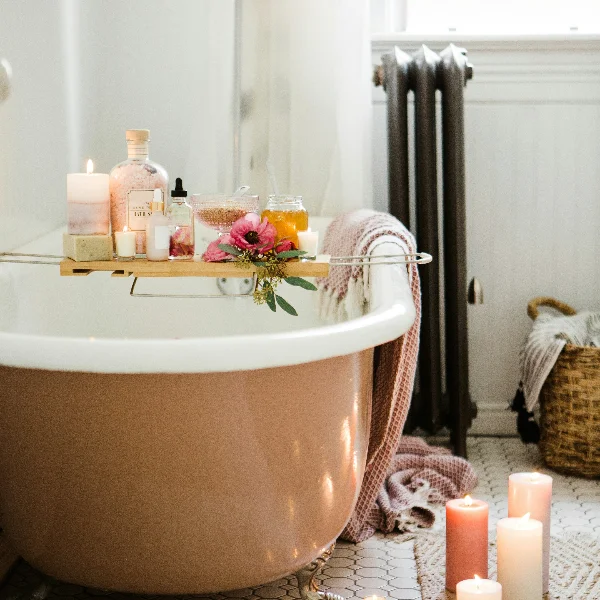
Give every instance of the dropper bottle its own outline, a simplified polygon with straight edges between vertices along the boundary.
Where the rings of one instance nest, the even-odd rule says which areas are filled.
[[[194,216],[193,209],[187,201],[188,192],[183,187],[181,178],[177,178],[175,189],[171,191],[171,203],[167,211],[167,215],[170,220],[171,233],[169,255],[169,260],[193,260],[195,251],[194,234]]]

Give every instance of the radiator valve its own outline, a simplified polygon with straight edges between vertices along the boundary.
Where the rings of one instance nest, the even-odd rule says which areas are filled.
[[[473,277],[470,282],[468,288],[468,304],[483,304],[484,300],[483,289],[479,280],[475,277]]]

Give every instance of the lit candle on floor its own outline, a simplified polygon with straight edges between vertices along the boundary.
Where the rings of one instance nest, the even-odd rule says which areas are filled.
[[[502,586],[504,597],[510,600],[540,600],[542,596],[542,537],[542,523],[526,515],[520,518],[507,518],[500,520],[497,526],[497,555],[498,581]]]
[[[511,474],[509,478],[508,505],[508,517],[519,517],[529,512],[532,518],[542,522],[543,528],[543,592],[547,594],[549,586],[550,544],[551,522],[552,487],[553,480],[550,476],[535,472],[533,473],[519,473]]]
[[[299,245],[298,249],[307,252],[306,256],[310,256],[312,257],[317,255],[319,238],[319,235],[317,231],[313,232],[309,227],[306,231],[297,231]]]
[[[458,581],[467,580],[477,573],[486,578],[488,574],[488,503],[467,496],[463,499],[450,500],[446,505],[446,588],[454,593]]]
[[[131,258],[135,257],[136,249],[136,231],[129,231],[127,226],[125,226],[122,232],[115,232],[115,237],[116,253],[119,258]]]
[[[476,574],[474,579],[465,580],[458,583],[456,587],[457,600],[502,600],[502,586],[497,582],[486,579],[481,579]]]
[[[93,173],[93,163],[91,159],[87,162],[87,173],[75,173],[67,175],[67,202],[68,224],[67,230],[69,234],[84,235],[107,235],[109,231],[109,174]]]

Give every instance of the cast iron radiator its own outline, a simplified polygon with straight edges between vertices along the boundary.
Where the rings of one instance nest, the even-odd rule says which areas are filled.
[[[406,225],[416,236],[419,247],[434,255],[434,262],[420,270],[422,290],[422,324],[418,372],[413,401],[406,428],[410,431],[418,427],[432,434],[447,426],[450,431],[455,453],[466,457],[466,434],[474,415],[474,405],[470,402],[468,376],[466,235],[465,214],[464,114],[463,91],[473,72],[465,50],[451,44],[438,55],[423,44],[412,56],[397,48],[382,57],[382,66],[375,70],[375,84],[383,84],[387,95],[389,211]],[[441,99],[441,133],[437,130],[436,91]],[[438,195],[438,168],[441,163],[443,190]],[[414,96],[414,111],[409,109],[411,92]],[[411,201],[410,189],[413,185],[415,193]]]

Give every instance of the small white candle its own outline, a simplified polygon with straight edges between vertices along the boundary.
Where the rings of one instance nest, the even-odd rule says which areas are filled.
[[[307,256],[316,256],[317,254],[319,240],[319,236],[318,231],[313,232],[309,227],[306,231],[299,231],[297,232],[299,244],[299,248],[297,249],[307,252]]]
[[[474,579],[464,580],[458,583],[456,587],[457,600],[502,600],[502,587],[500,583],[487,579],[481,579],[476,574]]]
[[[128,230],[127,226],[125,226],[122,232],[115,232],[116,253],[119,258],[133,258],[136,253],[136,232]]]
[[[510,475],[509,479],[508,502],[508,517],[519,517],[529,512],[532,518],[542,522],[543,526],[543,592],[547,594],[549,587],[550,543],[551,523],[552,488],[553,480],[551,476],[535,472],[530,473],[515,473]]]
[[[75,173],[67,175],[67,191],[68,233],[80,235],[107,235],[109,231],[109,174],[93,173],[93,163],[91,159],[87,162],[87,173]]]
[[[532,519],[527,514],[520,518],[506,518],[499,521],[497,527],[497,555],[498,581],[502,586],[505,597],[511,600],[540,600],[542,596],[542,560],[543,538],[542,533],[543,527],[540,521]]]

